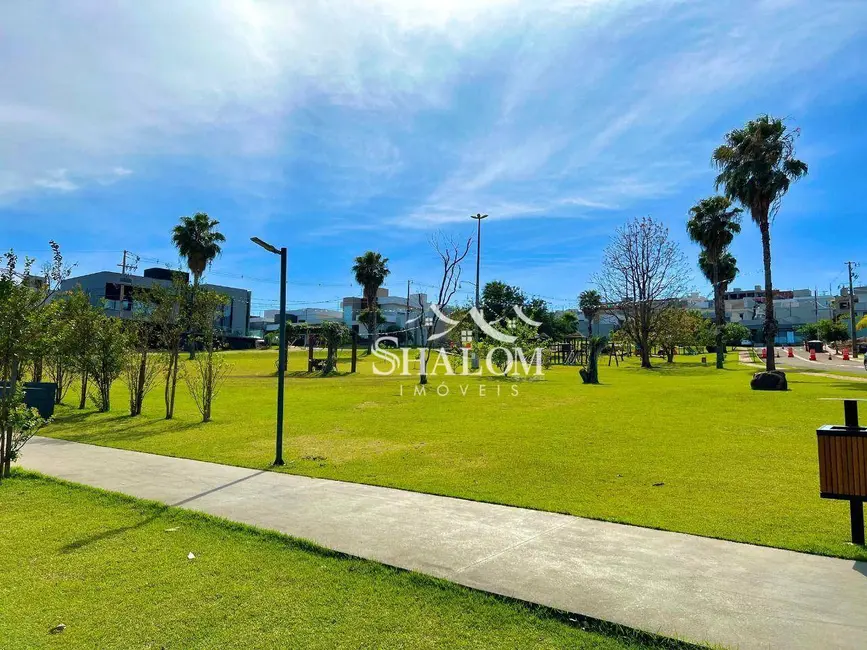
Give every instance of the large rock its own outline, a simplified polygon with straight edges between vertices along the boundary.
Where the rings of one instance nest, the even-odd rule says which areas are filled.
[[[784,391],[788,389],[786,376],[784,372],[779,370],[763,372],[755,373],[751,382],[751,388],[754,390],[780,390]]]

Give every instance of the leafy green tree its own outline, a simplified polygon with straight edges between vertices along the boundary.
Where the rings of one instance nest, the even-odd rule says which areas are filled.
[[[162,370],[163,356],[151,353],[152,344],[157,343],[159,323],[152,318],[154,308],[150,303],[136,300],[133,307],[131,318],[124,322],[129,341],[129,347],[124,361],[123,378],[127,386],[129,394],[130,415],[134,417],[141,414],[144,398],[150,392]]]
[[[724,331],[725,339],[728,345],[735,346],[739,345],[741,341],[751,339],[751,331],[745,326],[740,323],[731,322],[726,324]]]
[[[62,298],[50,303],[51,312],[45,329],[46,337],[45,360],[48,377],[57,387],[55,393],[55,404],[61,404],[65,398],[75,378],[73,366],[74,351],[72,347],[72,329],[67,300]]]
[[[593,334],[592,326],[593,322],[598,316],[602,309],[602,302],[600,294],[596,290],[590,289],[582,292],[579,296],[579,307],[588,322],[588,336],[592,338]]]
[[[494,280],[485,284],[482,293],[480,306],[489,321],[501,318],[510,318],[514,316],[513,307],[517,305],[522,307],[527,303],[527,298],[520,288],[516,286],[510,286],[503,282]]]
[[[368,351],[371,353],[377,330],[377,294],[390,272],[387,265],[389,259],[383,257],[379,252],[367,251],[363,255],[356,257],[352,270],[357,283],[362,287],[363,297],[365,301],[365,306],[368,334]]]
[[[804,338],[804,340],[819,340],[818,323],[805,323],[797,328],[796,332]]]
[[[818,338],[824,342],[830,344],[849,339],[848,326],[844,323],[829,319],[822,319],[816,322],[816,329]]]
[[[697,346],[699,342],[699,337],[706,320],[699,312],[681,307],[671,307],[662,313],[657,320],[652,336],[653,342],[665,353],[668,363],[673,363],[675,353],[678,346]]]
[[[687,223],[687,232],[691,240],[701,246],[705,264],[710,266],[710,280],[713,287],[716,325],[716,367],[721,370],[724,366],[725,353],[724,348],[724,332],[725,320],[723,283],[720,268],[721,259],[734,238],[740,231],[740,208],[733,208],[729,198],[722,196],[715,196],[703,199],[690,208],[690,217]]]
[[[788,192],[791,183],[806,175],[808,170],[807,164],[794,157],[794,141],[800,131],[788,129],[781,119],[763,115],[750,121],[742,128],[735,129],[726,134],[724,141],[713,153],[713,161],[719,172],[716,181],[717,189],[724,188],[726,197],[737,201],[750,211],[752,219],[760,229],[763,253],[765,293],[765,312],[764,333],[767,350],[766,371],[776,370],[774,348],[777,325],[774,312],[774,295],[772,279],[770,228],[771,217],[778,211],[783,196]]]
[[[190,328],[190,295],[191,289],[180,274],[175,274],[170,285],[153,284],[148,290],[149,318],[154,327],[154,334],[162,350],[162,360],[159,364],[164,376],[164,389],[165,419],[173,419],[176,393],[180,367],[180,355],[185,335]]]
[[[865,316],[860,319],[856,326],[856,331],[859,330],[867,328],[867,314],[865,314]]]
[[[111,408],[111,388],[115,380],[119,378],[123,370],[127,355],[131,345],[131,338],[122,321],[102,314],[98,319],[93,337],[93,345],[90,357],[88,361],[88,373],[95,385],[95,389],[90,392],[91,399],[100,412],[109,412]]]
[[[79,286],[65,297],[64,315],[67,319],[69,329],[67,333],[70,352],[71,368],[78,374],[80,391],[78,409],[86,408],[89,385],[91,360],[94,349],[96,332],[104,312],[97,307],[91,304],[90,298]]]
[[[37,277],[31,272],[34,261],[28,258],[19,266],[17,254],[10,250],[2,256],[4,264],[0,268],[0,379],[3,389],[0,399],[0,478],[10,476],[12,460],[42,421],[35,412],[23,406],[23,392],[21,384],[21,370],[27,363],[44,356],[45,337],[41,334],[49,323],[47,302],[67,274],[58,245],[51,241],[52,262],[48,264],[42,277]]]
[[[202,423],[210,422],[212,415],[212,405],[227,377],[231,368],[221,351],[221,334],[216,324],[227,302],[227,298],[218,292],[198,289],[193,296],[191,318],[192,331],[196,332],[192,345],[201,347],[203,353],[195,357],[187,366],[183,376],[191,396],[202,416]]]
[[[560,340],[569,335],[577,333],[578,329],[578,317],[573,311],[565,311],[553,318],[553,338]]]
[[[541,339],[539,332],[534,328],[519,320],[513,320],[510,327],[501,329],[517,339],[513,342],[505,344],[486,337],[472,345],[473,350],[477,353],[480,360],[490,357],[491,363],[497,367],[506,376],[513,370],[518,362],[518,349],[522,352],[528,360],[540,350],[542,355],[543,367],[549,355],[547,343]]]

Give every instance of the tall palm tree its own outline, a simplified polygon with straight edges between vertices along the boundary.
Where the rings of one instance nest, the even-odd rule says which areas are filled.
[[[765,285],[765,313],[764,332],[767,349],[766,371],[775,370],[774,346],[777,327],[774,311],[773,290],[771,271],[770,216],[776,214],[782,198],[787,192],[791,184],[808,173],[807,164],[794,157],[794,141],[800,131],[788,129],[781,119],[763,115],[750,121],[742,128],[733,130],[726,134],[724,141],[713,153],[713,162],[719,171],[716,181],[716,188],[724,187],[727,198],[736,200],[749,210],[753,220],[759,227],[762,239]]]
[[[689,210],[690,218],[687,223],[687,232],[691,240],[702,247],[706,262],[710,265],[711,275],[710,279],[713,286],[716,327],[716,367],[721,370],[724,365],[723,342],[723,329],[725,325],[724,294],[720,273],[720,260],[736,234],[740,232],[740,208],[732,208],[730,200],[723,196],[714,196],[701,200]]]
[[[193,276],[194,287],[197,287],[204,271],[221,252],[221,243],[225,242],[225,236],[215,229],[219,222],[210,218],[207,213],[197,212],[192,217],[186,216],[180,217],[180,223],[173,228],[172,240],[180,255],[186,259],[188,267]]]
[[[369,337],[368,342],[368,352],[372,351],[373,341],[376,335],[378,310],[377,305],[377,292],[390,272],[387,266],[388,258],[383,258],[381,254],[373,251],[368,251],[362,255],[356,258],[352,269],[356,280],[362,288],[366,305]]]
[[[579,296],[579,307],[585,317],[588,321],[588,339],[593,337],[592,327],[593,321],[601,310],[601,298],[599,293],[595,290],[584,290]]]
[[[724,335],[725,320],[724,305],[724,294],[739,272],[736,259],[730,252],[724,252],[719,258],[716,267],[710,262],[706,251],[702,250],[698,259],[699,268],[709,282],[714,284],[714,278],[716,274],[719,293],[716,292],[716,284],[714,293],[715,319],[717,323]],[[719,344],[718,338],[715,344]],[[720,311],[716,311],[718,307]]]
[[[211,219],[206,213],[198,212],[191,217],[182,215],[179,224],[174,227],[172,233],[172,240],[180,255],[186,259],[188,267],[193,276],[193,286],[188,307],[190,320],[192,316],[193,305],[202,274],[215,258],[221,254],[221,243],[225,242],[225,236],[214,228],[219,225],[219,221]],[[195,355],[195,347],[190,337],[188,337],[188,347],[191,360]]]

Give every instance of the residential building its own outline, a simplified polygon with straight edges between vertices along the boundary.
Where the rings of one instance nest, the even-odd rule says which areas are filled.
[[[80,287],[89,297],[92,304],[96,306],[103,306],[107,315],[120,318],[130,318],[135,304],[135,290],[156,285],[170,286],[174,274],[179,273],[189,282],[189,278],[187,273],[160,268],[145,269],[142,276],[105,271],[69,278],[61,283],[60,291],[70,291]],[[201,284],[202,288],[214,291],[227,297],[228,301],[218,322],[219,327],[225,335],[243,337],[248,336],[250,316],[251,292],[248,290],[212,284]]]
[[[834,317],[834,298],[828,294],[820,295],[809,289],[799,289],[787,291],[774,290],[774,314],[778,324],[776,343],[782,345],[799,343],[803,338],[798,332],[799,328],[806,324],[813,323],[821,319]],[[762,341],[765,311],[764,289],[757,285],[754,289],[748,290],[733,288],[725,293],[725,312],[727,322],[739,323],[750,329],[754,341]]]
[[[421,322],[430,309],[426,293],[415,293],[408,296],[390,296],[387,288],[381,288],[377,293],[377,305],[385,321],[380,327],[379,332],[384,333],[390,327],[408,331],[408,337],[418,343],[421,339]],[[354,297],[345,297],[342,302],[343,322],[349,326],[358,326],[359,333],[363,338],[368,336],[367,324],[359,319],[359,314],[367,307],[364,298]]]

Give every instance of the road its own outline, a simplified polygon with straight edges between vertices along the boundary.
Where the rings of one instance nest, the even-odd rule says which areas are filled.
[[[843,360],[841,355],[831,354],[833,358],[829,359],[828,353],[817,353],[815,361],[810,361],[808,352],[804,351],[803,346],[793,346],[794,358],[787,357],[787,347],[775,348],[779,354],[777,365],[783,367],[818,369],[825,371],[842,371],[867,374],[865,370],[863,355],[857,359]],[[756,352],[759,356],[763,346],[756,346]]]

